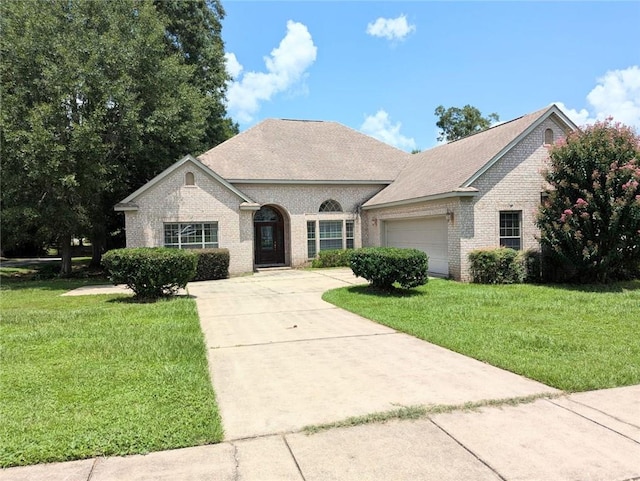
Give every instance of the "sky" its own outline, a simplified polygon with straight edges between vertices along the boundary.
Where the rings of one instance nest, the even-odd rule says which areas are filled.
[[[335,121],[407,151],[427,149],[437,145],[436,106],[461,107],[470,103],[485,115],[496,112],[504,122],[556,103],[579,127],[609,117],[640,130],[640,1],[581,1],[471,1],[265,1],[221,0],[226,13],[222,29],[228,71],[233,77],[227,89],[227,111],[243,131],[268,118],[280,118]]]

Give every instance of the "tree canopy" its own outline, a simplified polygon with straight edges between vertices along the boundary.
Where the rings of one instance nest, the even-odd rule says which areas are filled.
[[[632,129],[608,120],[570,134],[565,141],[553,147],[550,153],[550,166],[545,178],[549,184],[548,197],[541,207],[537,223],[541,230],[541,243],[565,269],[572,272],[568,280],[584,282],[604,282],[640,274],[640,138]]]
[[[70,271],[69,241],[72,235],[88,237],[99,250],[104,246],[107,235],[121,222],[112,210],[115,203],[187,153],[197,154],[237,133],[237,126],[226,117],[224,98],[227,75],[225,70],[219,21],[224,13],[218,2],[212,11],[205,2],[168,2],[160,8],[150,0],[53,0],[24,2],[10,1],[0,3],[0,26],[3,33],[0,39],[0,74],[3,104],[0,119],[0,140],[2,144],[2,248],[17,243],[27,235],[58,242],[62,249],[63,261],[62,274]]]
[[[436,122],[436,126],[440,129],[438,141],[444,141],[451,142],[487,129],[491,126],[492,122],[499,122],[499,115],[493,112],[484,118],[478,108],[466,104],[463,108],[453,107],[446,108],[440,104],[435,110],[435,115],[440,119]]]

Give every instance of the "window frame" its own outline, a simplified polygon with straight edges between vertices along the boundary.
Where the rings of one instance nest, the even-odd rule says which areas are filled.
[[[505,210],[499,212],[499,220],[498,227],[499,243],[500,247],[507,247],[516,250],[523,250],[523,235],[522,214],[522,210]],[[514,247],[514,240],[517,240],[517,247]],[[517,235],[514,235],[514,228],[518,231]]]
[[[355,219],[317,218],[313,220],[307,220],[307,258],[312,259],[316,258],[319,252],[326,250],[343,249],[355,249]],[[327,223],[338,223],[340,226],[340,234],[334,235],[327,236],[327,230],[323,235],[322,230],[322,226],[327,226]],[[336,247],[335,244],[339,239],[341,247]],[[334,245],[326,246],[333,241]]]
[[[217,221],[206,221],[202,222],[163,222],[163,246],[168,248],[191,249],[219,248],[219,227]],[[169,238],[173,237],[177,240],[173,242],[167,242],[168,238],[168,229],[174,229],[174,233],[169,233]],[[191,238],[198,239],[191,242],[184,242]],[[195,232],[188,231],[190,226]]]

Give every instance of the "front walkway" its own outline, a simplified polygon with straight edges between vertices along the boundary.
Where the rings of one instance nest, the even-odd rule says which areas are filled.
[[[298,481],[411,479],[416,480],[640,480],[640,385],[564,396],[548,387],[401,334],[324,303],[320,298],[324,290],[357,282],[348,270],[320,271],[271,271],[249,277],[189,284],[189,292],[196,297],[209,354],[210,368],[228,441],[220,444],[125,457],[104,458],[0,470],[0,480],[140,481],[165,480],[294,480]],[[513,403],[437,414],[416,421],[394,421],[331,429],[313,435],[297,432],[304,425],[337,421],[353,416],[418,404],[460,404],[471,401],[502,399],[546,393],[556,395],[528,403]]]

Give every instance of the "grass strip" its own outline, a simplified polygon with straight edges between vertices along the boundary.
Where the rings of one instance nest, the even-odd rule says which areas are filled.
[[[397,409],[369,414],[361,416],[350,417],[340,421],[325,424],[305,426],[302,431],[309,435],[337,428],[346,428],[369,424],[380,424],[395,420],[414,420],[427,418],[433,415],[458,411],[473,411],[485,407],[491,407],[514,406],[530,403],[540,399],[551,399],[564,396],[564,393],[553,394],[545,393],[519,397],[499,399],[485,400],[455,405],[441,405],[443,404],[403,406]]]

